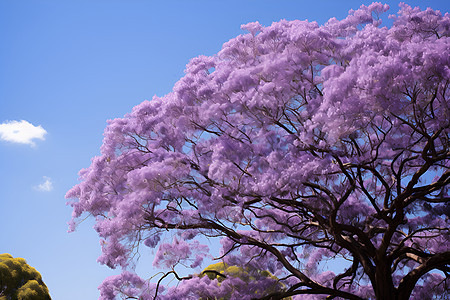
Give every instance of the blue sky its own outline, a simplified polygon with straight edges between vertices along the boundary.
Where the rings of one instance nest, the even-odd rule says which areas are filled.
[[[96,299],[99,295],[97,287],[106,276],[119,273],[98,264],[96,260],[100,253],[100,246],[91,220],[82,223],[76,232],[67,234],[67,226],[71,213],[64,197],[67,190],[77,183],[77,174],[80,169],[89,166],[91,157],[98,155],[106,120],[122,116],[144,100],[170,92],[174,84],[183,74],[184,67],[190,58],[200,55],[212,55],[220,50],[223,43],[240,34],[240,25],[257,20],[265,26],[281,19],[302,19],[315,20],[322,24],[332,17],[345,18],[348,10],[373,1],[344,1],[328,0],[312,1],[294,0],[226,1],[204,0],[157,1],[125,0],[0,0],[0,226],[1,230],[0,253],[7,252],[16,257],[23,257],[41,273],[54,299]],[[444,13],[449,11],[450,1],[442,0],[405,1],[413,6],[431,7]],[[388,1],[392,13],[398,11],[398,1]]]

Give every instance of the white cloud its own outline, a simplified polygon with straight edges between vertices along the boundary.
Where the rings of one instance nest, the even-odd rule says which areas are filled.
[[[33,146],[34,144],[33,139],[38,139],[45,140],[45,134],[48,132],[40,125],[36,126],[24,120],[19,121],[8,121],[0,124],[0,139],[6,141],[15,143],[26,144]]]
[[[51,180],[52,179],[46,176],[43,176],[43,178],[44,182],[35,187],[38,191],[48,192],[52,190],[53,190],[53,185]]]

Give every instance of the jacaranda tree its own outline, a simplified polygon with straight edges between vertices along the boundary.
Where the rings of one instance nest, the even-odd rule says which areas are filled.
[[[447,297],[450,268],[449,195],[450,15],[429,9],[423,11],[403,4],[390,27],[382,27],[379,15],[388,9],[387,5],[375,3],[352,12],[343,20],[331,19],[323,26],[307,21],[280,21],[265,28],[256,22],[241,27],[248,32],[225,43],[222,50],[214,56],[193,58],[187,66],[185,75],[166,96],[141,103],[123,118],[111,120],[106,128],[100,156],[94,158],[90,167],[80,172],[81,182],[68,192],[67,197],[73,199],[73,229],[79,219],[89,214],[96,219],[95,228],[101,238],[102,252],[99,262],[113,268],[122,267],[123,273],[106,279],[100,287],[102,299],[204,299],[203,295],[236,299],[280,299],[290,297],[297,299],[439,299]],[[215,258],[229,265],[270,272],[281,283],[266,295],[255,294],[254,290],[263,290],[267,275],[251,283],[252,289],[232,289],[240,278],[232,276],[220,279],[213,276],[180,276],[181,267],[201,271],[203,258],[214,254],[205,243],[205,239],[221,240],[221,251]],[[133,270],[138,256],[146,247],[155,248],[154,266],[168,271],[164,276],[181,282],[168,284],[151,274],[138,276]]]

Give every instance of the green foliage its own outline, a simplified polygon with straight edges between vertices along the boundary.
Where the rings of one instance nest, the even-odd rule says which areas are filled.
[[[9,254],[0,254],[0,300],[47,300],[51,299],[49,293],[47,286],[45,285],[39,272],[34,268],[28,265],[25,259],[21,258],[14,258]]]
[[[223,262],[221,262],[214,264],[210,265],[204,269],[200,275],[200,277],[207,276],[212,280],[217,279],[219,286],[225,279],[234,278],[238,278],[244,282],[248,284],[259,280],[262,278],[270,278],[274,279],[277,283],[275,285],[267,286],[262,290],[261,289],[262,294],[269,294],[285,287],[281,282],[279,282],[277,277],[273,275],[267,270],[258,270],[252,269],[248,267],[244,267],[233,265],[229,265]],[[291,296],[286,298],[282,298],[285,300],[292,300]]]
[[[220,263],[213,264],[205,268],[202,273],[202,276],[206,275],[212,280],[216,277],[220,283],[228,276],[236,277],[246,282],[255,280],[255,271],[259,275],[266,277],[271,277],[275,279],[277,278],[268,271],[263,271],[257,270],[259,271],[252,270],[252,273],[249,268],[244,268],[239,266],[231,265],[232,266],[222,262],[218,262]]]

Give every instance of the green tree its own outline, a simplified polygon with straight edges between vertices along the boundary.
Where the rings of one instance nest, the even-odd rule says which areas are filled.
[[[215,298],[221,300],[231,298],[231,295],[234,290],[243,288],[252,289],[254,294],[259,297],[286,290],[286,286],[280,282],[276,276],[266,270],[258,270],[247,266],[241,267],[243,266],[230,265],[220,261],[219,263],[213,264],[205,268],[199,276],[202,277],[207,275],[211,281],[217,279],[217,284],[220,285],[227,281],[229,286],[229,292],[225,297]],[[292,297],[287,297],[283,300],[292,300]],[[200,299],[212,299],[208,297],[203,297]]]
[[[28,265],[25,259],[21,258],[14,258],[9,254],[0,254],[0,300],[34,300],[38,299],[47,300],[51,299],[48,288],[43,281],[40,273],[34,268]]]

